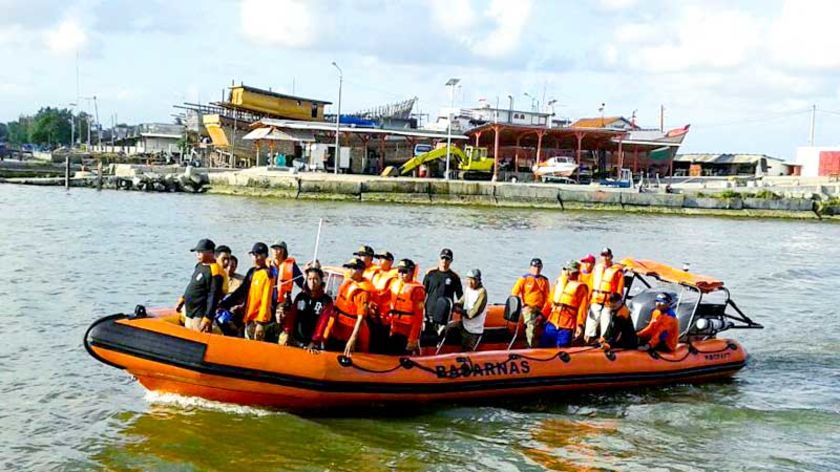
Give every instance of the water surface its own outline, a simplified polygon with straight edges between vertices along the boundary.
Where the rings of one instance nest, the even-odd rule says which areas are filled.
[[[8,470],[85,469],[272,470],[575,470],[580,468],[638,470],[840,470],[840,320],[840,225],[810,222],[476,208],[295,201],[200,195],[169,195],[0,185],[0,252],[5,270],[0,271],[0,395],[0,468]],[[689,261],[693,271],[723,278],[743,310],[766,326],[766,330],[731,332],[752,354],[750,365],[731,382],[628,391],[566,395],[471,406],[434,406],[353,417],[308,417],[148,393],[126,374],[89,358],[80,343],[86,327],[99,316],[132,309],[138,302],[149,306],[172,305],[186,285],[194,260],[188,249],[202,236],[230,246],[247,267],[251,243],[284,238],[297,259],[311,259],[319,216],[325,220],[319,259],[341,263],[362,243],[412,259],[429,268],[443,245],[455,250],[455,270],[481,269],[492,300],[501,302],[533,256],[543,257],[549,277],[554,277],[565,260],[610,246],[618,256],[654,258],[677,265]]]

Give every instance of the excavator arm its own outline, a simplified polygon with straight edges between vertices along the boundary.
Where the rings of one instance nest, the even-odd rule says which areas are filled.
[[[447,147],[444,146],[416,156],[409,160],[399,168],[399,175],[406,175],[421,165],[438,159],[445,158],[447,153]],[[456,159],[460,162],[466,160],[466,157],[463,151],[459,148],[454,146],[450,146],[450,157]]]

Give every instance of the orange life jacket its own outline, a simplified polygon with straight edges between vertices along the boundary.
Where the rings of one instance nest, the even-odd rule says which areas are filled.
[[[296,262],[294,258],[288,257],[278,265],[276,265],[276,261],[272,260],[272,265],[277,268],[277,303],[279,304],[283,303],[288,295],[292,292],[294,284],[293,277],[293,268]]]
[[[272,292],[275,282],[268,268],[254,270],[246,300],[243,322],[246,324],[252,321],[263,323],[269,323],[272,319],[271,301],[272,297]]]
[[[369,281],[373,281],[376,276],[382,269],[376,264],[372,264],[365,268],[363,273],[363,277]]]
[[[398,280],[398,273],[396,269],[390,269],[388,270],[379,270],[373,277],[371,282],[376,291],[374,299],[379,308],[379,315],[383,324],[389,323],[389,312],[391,301],[391,293],[390,288]]]
[[[521,297],[522,301],[525,306],[531,306],[542,307],[548,297],[550,283],[548,279],[541,275],[529,274],[524,275],[518,279],[511,293],[512,295]]]
[[[329,325],[325,333],[325,338],[344,340],[348,340],[357,322],[359,316],[367,317],[369,308],[363,300],[365,299],[369,300],[369,297],[359,297],[365,293],[372,294],[375,288],[366,279],[360,282],[347,278],[342,283],[338,291],[334,304],[334,314],[333,323]],[[363,322],[361,330],[367,332],[367,325]]]
[[[409,342],[416,341],[419,337],[424,315],[423,302],[425,298],[425,290],[422,284],[416,281],[406,282],[398,280],[390,284],[390,310],[389,314],[391,330],[390,335],[399,334],[407,337]]]
[[[587,286],[583,283],[577,280],[568,280],[564,286],[555,286],[551,301],[553,307],[547,321],[556,327],[562,329],[569,329],[573,330],[585,320],[586,311],[589,291]]]
[[[595,266],[593,273],[592,286],[592,303],[603,304],[608,300],[610,294],[615,293],[621,293],[623,290],[623,267],[617,264],[607,267],[600,263]]]
[[[639,338],[646,340],[652,348],[664,347],[667,351],[674,351],[677,346],[679,338],[679,324],[674,312],[670,309],[663,313],[657,309],[652,310],[651,320],[648,325],[638,333]]]

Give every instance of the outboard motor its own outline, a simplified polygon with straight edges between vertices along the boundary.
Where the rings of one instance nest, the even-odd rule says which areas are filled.
[[[444,326],[448,324],[451,319],[453,308],[453,303],[451,299],[442,297],[439,297],[435,302],[431,314],[431,320],[434,325],[440,325]]]

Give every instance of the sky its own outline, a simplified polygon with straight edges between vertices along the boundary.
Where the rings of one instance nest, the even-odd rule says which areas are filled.
[[[101,122],[171,122],[177,103],[218,101],[232,82],[337,102],[338,76],[333,60],[342,68],[344,78],[342,112],[350,112],[418,96],[418,109],[434,118],[451,97],[445,81],[452,77],[462,79],[454,97],[456,106],[478,106],[480,100],[506,108],[512,95],[515,108],[524,109],[553,100],[556,115],[573,119],[597,116],[603,103],[605,115],[635,116],[639,125],[658,128],[660,106],[664,106],[665,128],[692,125],[681,152],[740,152],[763,153],[792,160],[797,146],[808,145],[812,105],[816,105],[815,145],[840,145],[840,35],[836,34],[840,2],[829,0],[696,1],[638,0],[595,0],[588,2],[557,0],[241,0],[206,1],[0,0],[0,121],[8,121],[46,106],[67,106],[79,97],[96,97]],[[93,112],[92,99],[81,98],[78,105]]]

